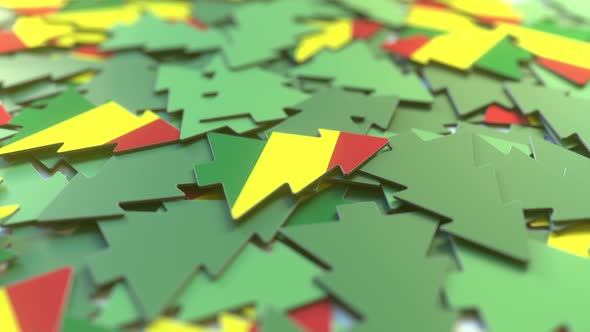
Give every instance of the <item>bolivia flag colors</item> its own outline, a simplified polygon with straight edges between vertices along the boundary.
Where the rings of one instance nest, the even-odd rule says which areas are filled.
[[[234,219],[238,219],[286,183],[294,194],[298,193],[334,167],[339,166],[346,175],[350,173],[386,145],[388,140],[384,138],[353,134],[330,130],[319,129],[321,137],[305,136],[274,132],[270,137],[231,209],[231,213]]]
[[[117,144],[115,152],[178,140],[180,135],[178,130],[151,111],[147,111],[138,117],[114,102],[110,102],[73,117],[0,148],[0,155],[30,150],[62,144],[58,151],[60,153],[84,149],[109,144]]]
[[[0,331],[5,332],[59,332],[61,327],[62,317],[66,305],[73,272],[71,267],[67,267],[0,289]]]

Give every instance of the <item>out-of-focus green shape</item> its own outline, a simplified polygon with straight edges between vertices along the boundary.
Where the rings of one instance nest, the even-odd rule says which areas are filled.
[[[586,287],[580,287],[580,283],[590,277],[590,267],[585,259],[562,252],[535,240],[528,240],[531,258],[527,265],[518,264],[463,242],[456,243],[455,250],[461,271],[454,272],[450,275],[446,286],[447,296],[450,306],[458,310],[465,309],[477,309],[488,331],[530,330],[535,331],[554,331],[563,326],[572,331],[584,331],[590,329],[590,324],[584,306],[579,306],[590,294]],[[514,310],[514,308],[526,308],[526,310]]]
[[[272,131],[311,136],[316,135],[319,129],[328,129],[360,134],[366,134],[372,126],[383,129],[389,126],[398,102],[397,98],[384,96],[380,97],[368,96],[335,88],[329,88],[316,93],[310,98],[293,107],[299,111],[267,131],[268,136]]]
[[[524,154],[529,155],[533,153],[531,146],[531,139],[544,139],[545,136],[542,128],[514,125],[510,126],[507,130],[500,131],[495,129],[479,125],[475,125],[467,123],[459,123],[456,132],[461,133],[465,132],[477,134],[481,138],[493,146],[499,151],[503,153],[508,154],[511,148],[515,148],[523,152]]]
[[[324,189],[319,189],[318,192],[303,197],[292,214],[289,217],[285,227],[290,227],[302,225],[337,221],[337,207],[341,205],[350,204],[357,202],[367,201],[384,200],[383,192],[378,189],[368,189],[363,186],[350,185],[335,183]]]
[[[62,328],[62,332],[119,332],[119,330],[115,330],[102,326],[91,323],[85,319],[79,319],[71,317],[65,317],[63,323]]]
[[[516,105],[522,113],[528,115],[538,113],[544,121],[544,124],[561,139],[566,139],[574,136],[578,137],[587,149],[590,150],[590,128],[586,125],[590,120],[590,114],[587,110],[589,99],[567,96],[564,91],[526,83],[506,83],[506,90]]]
[[[551,6],[547,6],[547,4],[541,1],[519,1],[512,4],[522,15],[522,23],[526,25],[534,24],[536,23],[563,17],[557,10]]]
[[[317,282],[333,296],[363,319],[351,331],[355,332],[412,330],[421,331],[450,331],[455,314],[444,309],[440,301],[440,293],[449,264],[448,258],[442,257],[427,257],[427,253],[438,224],[438,221],[418,213],[411,213],[388,215],[381,214],[373,202],[340,206],[338,210],[339,222],[297,226],[285,229],[281,232],[291,241],[324,264],[330,269],[318,276]],[[414,313],[419,311],[424,319],[416,320]],[[400,303],[401,298],[412,300]]]
[[[362,171],[382,179],[407,188],[397,193],[394,197],[449,219],[453,220],[441,226],[441,230],[482,246],[519,261],[528,261],[524,216],[519,202],[503,201],[501,188],[498,184],[494,169],[490,167],[475,167],[474,160],[473,133],[460,133],[435,139],[424,141],[411,132],[395,136],[390,143],[393,150],[379,154],[363,167]]]
[[[336,1],[355,11],[371,19],[388,26],[393,27],[399,27],[405,22],[405,18],[407,6],[401,2],[385,0],[365,0],[361,1],[353,0],[338,0]]]
[[[56,95],[64,91],[69,86],[49,81],[42,80],[28,83],[9,89],[3,89],[0,92],[0,100],[7,112],[15,112],[20,110],[27,106],[43,106]]]
[[[252,129],[250,125],[253,121],[257,123],[283,119],[287,117],[284,108],[293,107],[307,98],[305,94],[295,89],[283,85],[283,77],[258,68],[254,68],[237,71],[227,70],[224,65],[218,61],[211,64],[209,68],[214,68],[214,76],[210,78],[203,75],[201,71],[181,66],[164,65],[160,67],[157,85],[157,90],[168,90],[168,101],[167,112],[183,111],[183,119],[181,129],[181,138],[187,138],[227,126],[239,133]]]
[[[576,26],[572,24],[567,25],[558,23],[560,21],[550,20],[546,20],[544,21],[538,22],[529,26],[533,29],[577,40],[581,41],[586,42],[590,39],[590,28],[587,26]]]
[[[215,202],[181,201],[168,204],[166,212],[128,212],[123,219],[101,222],[99,226],[109,245],[108,249],[90,259],[90,267],[95,280],[100,284],[108,283],[121,277],[125,279],[138,306],[141,316],[150,320],[156,318],[172,301],[174,296],[201,265],[213,274],[217,274],[240,249],[245,243],[245,239],[236,241],[231,239],[237,234],[229,232],[231,219],[221,220],[210,214],[211,210],[204,207],[213,207],[214,212],[219,205]],[[146,255],[152,257],[158,264],[142,259]],[[128,240],[140,231],[142,235],[133,241]],[[158,242],[167,242],[166,246],[153,246]]]
[[[289,73],[301,79],[315,79],[330,80],[333,86],[370,91],[376,96],[397,96],[401,101],[432,102],[432,97],[418,76],[413,73],[405,73],[387,58],[377,58],[366,44],[357,41],[337,51],[325,51],[318,54],[311,60],[292,69]]]
[[[16,17],[16,14],[11,10],[7,8],[0,8],[0,28],[3,30],[9,30],[12,25],[13,24]]]
[[[192,16],[196,18],[201,22],[208,24],[216,24],[230,19],[232,14],[238,7],[247,3],[247,1],[238,1],[216,0],[193,0]]]
[[[449,97],[445,94],[440,93],[434,95],[434,99],[432,103],[419,105],[415,104],[402,104],[397,107],[390,125],[387,128],[388,131],[398,133],[413,129],[418,129],[436,133],[449,133],[447,126],[456,124],[459,120],[457,113],[454,110]]]
[[[124,4],[124,0],[69,0],[65,5],[60,11],[61,12],[76,11],[81,10],[93,10],[119,6]]]
[[[80,88],[86,92],[84,96],[94,104],[99,105],[112,101],[117,103],[132,112],[146,110],[155,110],[164,109],[166,104],[166,99],[164,95],[159,95],[154,92],[154,88],[156,81],[156,68],[157,62],[149,57],[137,52],[129,52],[117,54],[107,60],[102,66],[102,70],[87,84]]]
[[[199,269],[205,270],[211,278],[219,278],[222,272],[227,275],[226,269],[234,257],[240,253],[249,240],[273,226],[275,233],[285,217],[280,214],[289,212],[289,205],[282,201],[270,208],[251,215],[237,224],[230,216],[229,209],[224,202],[216,200],[182,200],[163,204],[166,212],[127,212],[122,219],[100,222],[100,227],[109,245],[108,249],[90,259],[89,265],[96,281],[101,285],[122,278],[126,279],[131,296],[137,304],[141,317],[153,319],[174,303],[177,294],[196,272],[196,281],[208,278]],[[147,254],[160,264],[154,266],[153,261],[142,259]],[[138,232],[143,235],[139,238],[129,241]],[[164,246],[153,246],[156,242],[168,244]],[[256,291],[263,289],[254,287]],[[261,240],[268,240],[261,236]]]
[[[438,66],[428,66],[423,71],[425,78],[428,82],[432,91],[437,92],[444,91],[449,97],[457,113],[461,116],[465,116],[481,110],[494,103],[509,109],[513,107],[512,100],[504,93],[503,81],[489,75],[480,74],[475,72],[466,74]]]
[[[95,70],[96,65],[90,62],[74,59],[61,54],[41,53],[26,53],[21,52],[11,55],[0,55],[0,87],[7,88],[18,86],[34,81],[41,80],[50,80],[54,81],[64,79],[88,71]]]
[[[147,52],[153,52],[175,50],[183,50],[187,52],[197,52],[211,51],[220,49],[225,42],[223,34],[214,29],[209,29],[201,31],[190,25],[184,22],[177,22],[171,23],[150,14],[144,14],[141,18],[132,24],[128,25],[122,25],[115,27],[112,31],[112,37],[100,45],[100,49],[106,51],[114,51],[134,49],[141,49]]]
[[[288,316],[277,311],[271,308],[266,311],[263,315],[261,321],[261,332],[304,332],[301,328],[292,321],[290,320]]]
[[[126,285],[123,283],[118,283],[112,288],[107,301],[104,307],[94,322],[102,326],[113,328],[123,326],[135,322],[140,316],[135,303],[130,295]]]
[[[269,308],[275,308],[283,311],[295,308],[322,298],[324,294],[320,288],[313,282],[313,277],[321,273],[321,269],[312,262],[280,242],[276,242],[269,253],[251,244],[237,257],[221,276],[215,279],[199,274],[188,286],[179,301],[181,307],[180,318],[186,320],[197,320],[212,317],[219,312],[242,307],[251,304],[255,304],[257,312],[264,312]]]
[[[399,33],[399,37],[406,38],[404,37],[409,37],[417,35],[423,35],[431,38],[443,34],[443,32],[436,30],[432,30],[424,28],[416,27],[404,27]]]
[[[586,21],[590,20],[590,3],[584,1],[568,0],[550,0],[550,2],[558,6],[564,10],[564,11],[573,16],[581,18]]]
[[[514,148],[507,154],[500,152],[483,139],[474,139],[475,166],[488,166],[493,167],[505,201],[519,201],[523,209],[530,211],[551,211],[550,219],[554,225],[565,225],[584,220],[590,219],[590,208],[572,197],[585,197],[589,194],[590,183],[585,175],[590,169],[590,161],[585,157],[539,138],[532,137],[534,159]]]
[[[68,183],[66,179],[61,173],[53,175],[45,180],[30,162],[23,161],[13,164],[4,163],[0,168],[0,176],[3,180],[0,186],[0,206],[19,205],[18,209],[13,215],[3,217],[3,224],[9,225],[35,221],[39,218],[43,211]]]
[[[209,161],[209,156],[207,143],[204,139],[188,143],[169,145],[122,155],[114,156],[103,165],[99,172],[92,176],[87,176],[79,172],[47,207],[40,217],[40,221],[55,221],[77,219],[82,220],[120,216],[124,214],[124,210],[120,207],[120,203],[143,202],[150,202],[184,197],[183,192],[176,186],[195,182],[193,171],[194,163]]]

